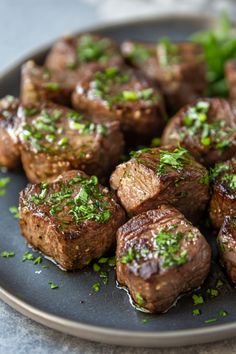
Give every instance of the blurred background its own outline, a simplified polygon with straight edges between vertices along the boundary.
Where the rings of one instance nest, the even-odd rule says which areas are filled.
[[[223,10],[227,11],[230,15],[236,19],[236,0],[125,0],[19,0],[0,0],[0,63],[0,73],[10,65],[31,51],[49,42],[63,34],[75,31],[91,26],[104,23],[144,17],[162,16],[166,14],[184,14],[217,15]]]

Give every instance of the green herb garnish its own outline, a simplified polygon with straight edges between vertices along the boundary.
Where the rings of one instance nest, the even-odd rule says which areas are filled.
[[[170,166],[172,168],[177,170],[181,170],[182,169],[187,156],[186,157],[187,151],[187,150],[181,147],[179,147],[174,150],[175,151],[169,152],[171,151],[160,150],[160,161],[158,166],[157,167],[157,173],[162,174],[165,172],[166,166]]]
[[[141,44],[132,44],[132,50],[128,53],[127,58],[133,62],[142,62],[147,60],[151,55],[151,51],[145,46]]]
[[[199,305],[204,303],[204,300],[202,295],[201,294],[197,295],[199,294],[193,294],[192,297],[194,304],[195,305]]]
[[[6,191],[5,187],[9,184],[10,180],[10,178],[8,177],[2,177],[4,178],[0,178],[0,197],[5,195]]]
[[[99,39],[94,39],[92,36],[88,35],[84,35],[80,37],[78,46],[77,47],[77,56],[79,61],[81,62],[85,62],[98,61],[102,63],[106,63],[109,58],[108,55],[108,50],[111,44],[110,40],[105,38]]]
[[[212,323],[217,321],[217,318],[210,318],[212,319],[205,320],[204,323],[209,324],[207,323]]]
[[[42,263],[42,258],[43,257],[39,256],[34,260],[34,264],[37,265],[41,263]]]
[[[12,257],[16,256],[15,255],[15,253],[11,251],[4,251],[2,252],[1,253],[1,257],[7,258]]]
[[[222,309],[220,309],[218,313],[220,317],[224,317],[228,316],[228,315],[227,311],[226,311]]]
[[[201,314],[201,310],[199,309],[194,309],[192,312],[193,316],[199,316]]]
[[[96,292],[99,292],[100,290],[100,284],[101,283],[97,282],[92,285],[92,289]]]
[[[126,254],[121,257],[121,263],[125,264],[130,263],[135,259],[136,255],[136,253],[134,249],[133,248],[129,248]]]
[[[137,292],[136,295],[136,300],[138,305],[141,306],[144,304],[144,300],[141,294]]]
[[[162,266],[165,268],[169,268],[175,266],[179,266],[185,264],[188,260],[188,255],[187,250],[181,250],[181,240],[183,239],[184,235],[183,233],[179,232],[175,233],[177,234],[172,234],[167,231],[169,230],[161,230],[156,236],[155,240],[156,244],[156,251],[158,256],[162,258]]]
[[[101,267],[96,263],[93,264],[93,269],[95,272],[99,272],[101,269]]]
[[[10,213],[14,216],[14,218],[18,219],[19,217],[19,211],[18,207],[13,206],[9,208]]]
[[[60,88],[60,84],[56,82],[48,82],[50,83],[46,83],[45,86],[48,90],[53,91],[58,91]]]
[[[28,251],[27,252],[26,251],[22,257],[22,260],[23,262],[28,261],[33,261],[34,259],[34,258],[33,254]]]
[[[57,289],[60,287],[58,285],[51,281],[49,282],[48,283],[50,287],[50,289]]]
[[[225,62],[231,59],[236,59],[236,48],[235,31],[230,22],[228,16],[224,13],[222,15],[218,24],[215,28],[208,30],[203,31],[193,35],[191,39],[195,42],[203,46],[205,60],[207,64],[208,95],[209,96],[219,96],[226,97],[228,94],[228,90],[226,82],[224,76],[224,70]]]

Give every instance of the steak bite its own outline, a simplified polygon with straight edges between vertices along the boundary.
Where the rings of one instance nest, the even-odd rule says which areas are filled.
[[[133,153],[133,157],[129,161],[117,166],[110,179],[111,188],[117,192],[117,196],[129,215],[136,215],[145,211],[153,209],[162,204],[169,204],[180,210],[191,221],[196,222],[200,219],[207,205],[209,199],[208,172],[205,167],[196,162],[192,156],[183,148],[175,148],[170,147],[154,148],[150,149],[146,148]]]
[[[225,67],[225,76],[227,83],[227,84],[229,91],[229,95],[230,99],[234,102],[235,105],[236,101],[236,60],[230,60],[226,62]]]
[[[78,80],[78,76],[71,72],[67,72],[55,70],[50,70],[46,68],[41,66],[37,66],[33,61],[28,61],[22,66],[21,83],[21,102],[25,105],[31,105],[36,104],[40,102],[47,101],[52,101],[56,103],[67,105],[71,106],[71,94],[75,87]]]
[[[179,211],[172,207],[161,205],[155,210],[150,210],[132,218],[127,223],[120,227],[117,233],[116,273],[119,284],[127,287],[135,304],[140,308],[152,312],[163,312],[168,310],[176,301],[181,294],[198,287],[203,283],[210,269],[211,255],[210,247],[207,242],[198,229],[192,226]]]
[[[16,139],[15,132],[15,122],[18,108],[19,104],[19,100],[11,96],[7,96],[0,100],[0,166],[3,166],[9,169],[15,169],[19,164],[20,160],[20,156],[17,138]]]
[[[118,162],[123,152],[123,137],[117,122],[105,123],[93,123],[80,114],[64,107],[54,104],[45,103],[41,105],[30,107],[20,107],[18,111],[18,123],[17,132],[20,142],[21,156],[24,169],[29,180],[36,183],[50,179],[65,171],[72,169],[80,169],[91,175],[104,176],[111,171]]]
[[[177,43],[175,44],[166,39],[162,39],[158,44],[151,44],[139,42],[127,41],[121,45],[121,51],[127,62],[140,69],[150,78],[158,82],[163,93],[170,111],[176,111],[184,105],[205,94],[207,85],[206,78],[206,67],[203,56],[203,50],[199,45],[189,42]]]
[[[125,213],[117,203],[108,189],[102,186],[98,183],[98,179],[94,176],[90,177],[80,171],[68,171],[60,175],[57,179],[50,183],[45,183],[29,185],[20,193],[20,203],[19,210],[21,231],[23,235],[32,246],[42,252],[47,256],[51,257],[63,268],[67,270],[79,269],[85,267],[93,259],[98,258],[111,249],[115,244],[115,235],[117,230],[125,221]]]
[[[236,214],[233,215],[235,216],[226,216],[224,220],[223,224],[218,235],[217,241],[218,243],[221,259],[224,266],[228,274],[228,275],[234,284],[236,284]]]
[[[229,159],[236,154],[236,109],[227,101],[223,99],[213,98],[211,99],[202,99],[195,102],[194,104],[186,106],[177,113],[169,122],[165,128],[162,138],[162,144],[164,145],[171,144],[176,146],[180,144],[190,151],[193,156],[201,163],[207,166],[211,166],[215,163]]]
[[[123,61],[118,45],[109,38],[87,33],[77,36],[67,36],[61,39],[54,44],[47,57],[45,62],[45,66],[50,69],[55,70],[63,71],[63,70],[75,72],[81,69],[84,70],[84,65],[88,64],[117,65],[121,64]]]
[[[159,92],[142,74],[127,68],[114,67],[101,68],[97,68],[97,70],[89,71],[78,84],[73,94],[72,98],[73,104],[75,108],[91,114],[95,120],[102,121],[106,120],[113,121],[120,121],[123,131],[132,137],[135,135],[140,137],[139,143],[144,138],[148,138],[161,133],[165,119],[165,114],[162,97]]]
[[[236,215],[236,158],[232,158],[232,159],[222,163],[217,164],[212,171],[213,187],[213,191],[211,200],[210,205],[210,218],[212,223],[214,227],[219,229],[222,226],[225,216]]]

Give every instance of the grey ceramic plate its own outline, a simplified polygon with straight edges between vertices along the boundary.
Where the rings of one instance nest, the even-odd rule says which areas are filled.
[[[17,221],[9,212],[9,207],[17,205],[19,192],[26,185],[27,181],[22,172],[12,174],[6,174],[2,173],[0,177],[8,176],[12,179],[7,187],[6,195],[0,199],[0,251],[6,250],[15,252],[15,257],[9,258],[0,258],[0,297],[10,305],[19,311],[37,321],[55,329],[91,340],[117,344],[141,346],[171,346],[201,343],[223,339],[236,334],[236,314],[234,310],[236,306],[235,291],[227,281],[221,269],[217,264],[213,264],[214,271],[201,292],[204,296],[206,302],[200,306],[202,314],[196,317],[192,316],[193,305],[191,295],[186,295],[168,313],[160,315],[151,315],[138,312],[130,304],[126,293],[115,286],[115,275],[113,269],[109,271],[109,285],[103,285],[98,275],[89,268],[81,272],[69,273],[63,272],[47,260],[43,260],[42,264],[34,265],[32,261],[22,262],[22,255],[29,249],[20,234]],[[208,19],[189,17],[180,18],[170,17],[114,25],[93,29],[94,31],[111,36],[118,40],[132,38],[153,41],[163,36],[169,36],[175,40],[184,39],[197,30],[210,26],[212,22]],[[0,79],[0,97],[9,94],[19,94],[20,63],[3,75]],[[210,300],[207,291],[207,287],[215,287],[216,280],[220,278],[225,284],[218,297]],[[45,48],[28,57],[41,63],[48,49]],[[92,285],[97,281],[101,282],[101,290],[96,294],[92,289]],[[230,314],[226,317],[221,317],[217,314],[222,308]],[[52,290],[47,284],[51,281],[59,285],[58,289]],[[205,323],[205,320],[216,318],[217,322]],[[44,269],[41,265],[48,265],[49,269]]]

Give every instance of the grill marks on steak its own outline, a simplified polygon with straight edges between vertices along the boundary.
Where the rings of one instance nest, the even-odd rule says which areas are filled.
[[[61,39],[53,45],[45,61],[45,66],[50,69],[70,72],[74,73],[80,69],[84,70],[85,65],[97,64],[108,65],[117,65],[122,64],[123,60],[119,48],[117,44],[109,38],[87,33],[77,36],[67,36]]]
[[[119,124],[115,122],[100,124],[92,123],[80,114],[64,107],[50,103],[46,103],[41,105],[36,105],[32,107],[20,107],[18,111],[18,122],[17,133],[19,137],[22,162],[23,166],[28,178],[32,182],[38,182],[50,179],[65,171],[72,169],[80,169],[91,175],[103,176],[111,171],[118,162],[123,151],[123,138],[119,128]]]
[[[21,102],[25,105],[32,105],[37,104],[44,101],[52,101],[64,105],[71,105],[71,94],[75,87],[78,80],[78,74],[69,71],[69,72],[48,69],[44,67],[38,66],[32,61],[28,61],[22,66],[21,83]]]
[[[168,41],[161,41],[157,44],[149,44],[140,42],[126,41],[121,44],[121,51],[127,62],[140,69],[151,79],[158,82],[166,100],[168,109],[171,111],[176,111],[184,105],[191,102],[200,96],[203,96],[206,90],[207,85],[206,78],[206,65],[203,56],[203,50],[199,45],[186,42],[174,44]]]
[[[56,180],[50,183],[45,183],[30,185],[20,193],[20,206],[19,208],[21,232],[30,244],[37,249],[41,251],[46,255],[51,257],[62,267],[67,270],[84,268],[92,259],[98,258],[111,249],[115,244],[115,235],[116,231],[125,221],[125,215],[123,210],[117,203],[108,189],[98,184],[98,180],[95,176],[89,177],[84,173],[80,171],[68,171],[59,176]]]
[[[218,236],[217,240],[221,257],[222,262],[225,267],[226,270],[230,279],[231,279],[234,284],[236,284],[236,214],[235,212],[234,216],[226,216],[223,224],[218,235]]]
[[[208,173],[206,169],[192,158],[192,157],[185,149],[179,148],[169,147],[146,149],[134,153],[134,157],[127,162],[117,166],[110,179],[111,188],[116,191],[118,197],[121,203],[129,215],[135,215],[151,209],[155,209],[158,205],[165,204],[169,204],[180,210],[186,217],[195,222],[200,219],[207,205],[209,198]]]
[[[77,85],[72,97],[73,104],[75,108],[91,114],[95,120],[102,121],[106,120],[113,121],[119,121],[124,132],[129,135],[132,140],[134,135],[139,136],[139,143],[145,138],[160,134],[164,124],[165,116],[165,112],[162,98],[158,89],[140,73],[131,69],[123,67],[110,66],[106,68],[99,67],[95,70],[87,72]]]
[[[15,134],[15,123],[17,111],[19,104],[19,100],[11,96],[7,96],[0,100],[0,166],[3,166],[9,169],[15,169],[19,164],[20,160],[20,156],[18,142],[17,138]]]
[[[169,122],[165,128],[163,133],[162,140],[163,145],[169,144],[177,146],[180,144],[189,150],[194,157],[201,163],[207,166],[211,166],[215,163],[227,160],[236,154],[236,110],[229,102],[223,99],[215,98],[210,99],[199,99],[194,104],[188,105],[180,110]]]
[[[161,205],[155,210],[151,210],[134,217],[121,227],[119,229],[117,233],[117,264],[116,269],[118,282],[123,286],[127,287],[134,301],[138,306],[151,312],[163,312],[168,310],[175,302],[182,293],[193,289],[201,285],[205,279],[210,269],[211,253],[210,247],[198,229],[192,226],[179,211],[172,207]]]
[[[213,179],[213,191],[211,200],[210,205],[210,218],[212,223],[214,227],[219,229],[222,226],[225,216],[230,216],[236,215],[236,158],[232,158],[232,159],[223,163],[218,163],[212,171]]]

